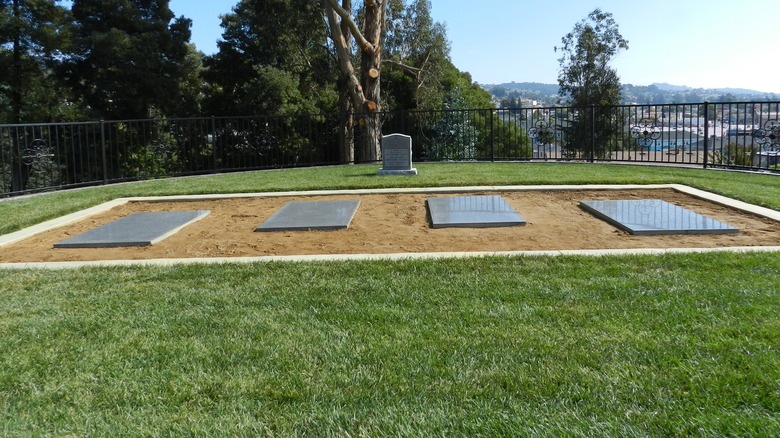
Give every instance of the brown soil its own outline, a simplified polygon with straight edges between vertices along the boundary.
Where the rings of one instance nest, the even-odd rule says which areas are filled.
[[[180,202],[131,202],[73,224],[46,232],[0,249],[0,262],[78,261],[97,260],[215,257],[247,257],[281,255],[345,254],[378,254],[428,252],[522,251],[541,250],[664,248],[704,248],[738,246],[780,246],[780,222],[744,213],[668,189],[649,189],[625,191],[534,191],[474,193],[500,195],[527,221],[527,225],[496,228],[431,228],[425,201],[428,196],[454,196],[446,194],[396,194],[277,197],[262,197]],[[722,235],[634,236],[622,231],[582,210],[578,205],[578,201],[603,199],[661,199],[739,228],[739,234]],[[100,249],[54,249],[53,244],[134,212],[177,211],[181,210],[212,210],[210,215],[155,245],[144,247]],[[289,201],[358,199],[362,202],[349,229],[334,231],[274,232],[254,232],[255,228]]]

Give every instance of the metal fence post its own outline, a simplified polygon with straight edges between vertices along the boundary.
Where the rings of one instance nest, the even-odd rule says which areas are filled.
[[[709,102],[705,100],[704,105],[704,120],[705,124],[704,129],[704,140],[703,144],[704,150],[703,164],[703,168],[706,169],[708,165],[709,141],[709,128],[708,130],[709,122],[709,110],[708,112]]]
[[[491,141],[491,162],[495,162],[495,140],[494,119],[494,111],[490,109],[490,119]]]
[[[595,105],[592,104],[590,109],[591,115],[591,152],[590,161],[592,164],[595,160]]]
[[[106,149],[105,128],[105,120],[100,120],[101,142],[102,157],[103,175],[103,185],[108,184],[108,174],[107,153]]]
[[[211,115],[211,133],[207,137],[207,139],[210,138],[210,146],[212,149],[212,159],[213,159],[211,171],[216,172],[217,168],[218,159],[217,148],[217,144],[216,125],[215,116]]]

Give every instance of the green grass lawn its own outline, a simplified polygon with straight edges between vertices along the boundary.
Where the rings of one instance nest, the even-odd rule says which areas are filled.
[[[0,436],[324,436],[329,437],[470,436],[780,436],[780,257],[771,253],[711,253],[656,256],[572,257],[516,257],[376,262],[278,263],[0,271]],[[430,185],[586,183],[683,183],[780,210],[780,178],[731,172],[601,165],[443,164],[417,166],[422,175],[413,178],[375,177],[376,168],[360,166],[277,171],[155,181],[89,189],[0,202],[0,221],[6,232],[118,196],[216,192]]]

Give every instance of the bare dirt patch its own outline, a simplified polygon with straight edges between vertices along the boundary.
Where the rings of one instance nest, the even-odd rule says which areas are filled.
[[[725,207],[669,189],[641,190],[516,191],[469,193],[475,195],[501,195],[528,223],[524,226],[493,228],[431,228],[425,200],[430,196],[456,196],[447,194],[387,194],[319,196],[263,197],[171,202],[132,202],[84,219],[78,223],[48,231],[0,249],[0,262],[82,261],[103,260],[134,260],[158,258],[253,257],[279,255],[352,254],[380,254],[426,252],[528,251],[541,250],[664,248],[707,248],[741,246],[780,246],[780,222]],[[739,228],[740,233],[727,235],[634,236],[622,231],[582,210],[577,204],[582,200],[608,200],[613,199],[660,199]],[[135,212],[176,211],[182,210],[212,210],[210,215],[153,246],[130,248],[90,249],[54,249],[53,244]],[[360,198],[361,204],[349,229],[333,231],[271,232],[254,232],[255,228],[289,201],[331,200]]]

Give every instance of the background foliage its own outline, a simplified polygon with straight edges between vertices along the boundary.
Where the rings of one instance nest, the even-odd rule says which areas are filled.
[[[191,19],[174,16],[167,0],[74,0],[68,8],[61,0],[0,0],[0,123],[27,123],[174,117],[308,114],[338,112],[337,68],[320,2],[308,0],[238,0],[230,13],[222,17],[223,32],[217,54],[205,55],[190,43]],[[445,26],[430,17],[431,0],[392,0],[389,6],[384,62],[382,69],[384,109],[442,109],[455,92],[461,94],[465,108],[489,108],[491,96],[474,83],[468,73],[460,72],[451,62]]]

